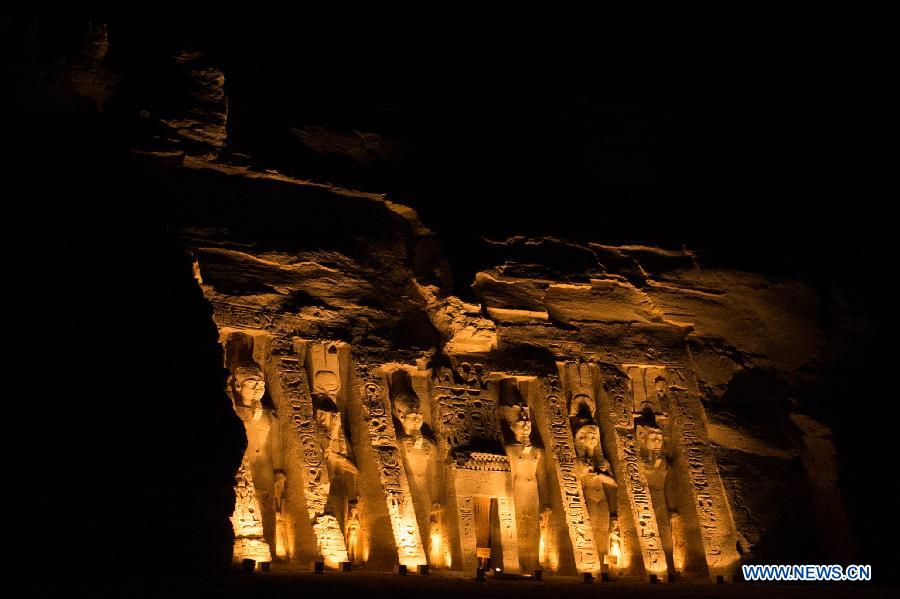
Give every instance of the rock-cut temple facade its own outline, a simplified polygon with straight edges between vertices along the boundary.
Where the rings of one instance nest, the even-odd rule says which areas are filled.
[[[723,339],[731,321],[749,318],[746,309],[726,302],[755,282],[734,274],[700,273],[690,253],[593,245],[599,267],[573,275],[535,262],[561,244],[552,240],[509,240],[497,248],[508,256],[475,275],[473,302],[450,294],[446,269],[436,239],[409,210],[378,198],[350,196],[336,198],[379,215],[354,231],[341,231],[342,242],[255,240],[236,229],[185,228],[183,235],[194,259],[196,278],[209,302],[229,374],[227,390],[249,441],[235,481],[234,560],[293,564],[388,569],[399,565],[474,572],[478,567],[514,573],[588,574],[665,581],[681,578],[730,580],[753,541],[754,524],[737,481],[722,477],[704,400],[723,376],[722,352],[709,352],[705,339]],[[732,344],[749,347],[758,333],[748,319]],[[653,261],[655,273],[641,267],[640,260]]]

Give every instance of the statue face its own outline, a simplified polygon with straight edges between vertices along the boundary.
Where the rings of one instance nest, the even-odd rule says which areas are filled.
[[[400,419],[405,434],[412,436],[417,436],[421,434],[421,429],[423,422],[422,414],[411,412],[408,413]]]
[[[584,453],[592,454],[599,442],[599,431],[595,425],[586,425],[579,430],[577,434],[577,442],[582,448],[583,446]]]
[[[246,405],[252,405],[261,400],[265,391],[265,383],[261,376],[249,375],[238,379],[236,383],[238,394]]]
[[[522,443],[526,440],[530,439],[532,428],[532,424],[530,420],[524,419],[520,419],[514,423],[511,427],[514,437],[518,443]]]
[[[394,403],[394,414],[403,428],[405,434],[409,436],[419,436],[421,433],[421,429],[423,422],[423,418],[418,410],[418,406],[412,405],[406,402],[399,401]]]
[[[663,441],[663,437],[661,433],[657,432],[652,432],[647,435],[646,442],[646,448],[651,451],[659,451],[662,449]]]

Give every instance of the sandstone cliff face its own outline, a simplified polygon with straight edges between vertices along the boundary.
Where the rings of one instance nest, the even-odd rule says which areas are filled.
[[[835,351],[833,340],[822,328],[820,296],[807,282],[706,265],[704,254],[691,250],[572,241],[551,236],[477,239],[474,281],[453,281],[437,235],[410,208],[383,195],[362,193],[244,165],[246,158],[223,153],[222,111],[221,78],[213,66],[187,70],[191,91],[187,118],[150,118],[171,129],[169,145],[140,151],[189,189],[202,190],[172,218],[195,259],[195,276],[215,309],[218,326],[277,331],[307,339],[348,342],[356,359],[386,363],[430,365],[436,356],[449,356],[452,362],[476,359],[494,371],[518,375],[555,373],[556,363],[631,364],[677,364],[689,367],[697,383],[709,453],[715,458],[736,532],[736,549],[745,562],[787,555],[823,555],[846,560],[852,546],[838,487],[837,462],[815,458],[829,442],[827,427],[804,413],[804,403],[795,399],[818,380]],[[179,54],[177,64],[190,65],[198,55]],[[465,298],[453,294],[470,284]],[[827,538],[814,532],[828,529]]]
[[[318,101],[291,105],[317,86],[288,59],[265,55],[265,45],[241,60],[219,38],[219,56],[172,47],[172,35],[142,55],[122,29],[88,26],[71,57],[24,55],[20,87],[39,91],[35,106],[77,114],[77,125],[53,130],[65,119],[36,112],[23,122],[42,166],[51,144],[64,164],[57,185],[70,188],[75,179],[114,206],[134,203],[148,223],[159,215],[187,249],[207,308],[177,251],[168,261],[182,294],[158,328],[196,330],[197,358],[184,351],[173,379],[192,381],[166,398],[131,402],[161,413],[152,438],[172,436],[171,451],[157,451],[170,478],[161,498],[172,533],[158,541],[159,555],[173,555],[170,538],[192,538],[177,551],[197,563],[224,554],[232,495],[230,482],[245,433],[258,447],[262,425],[256,412],[237,408],[245,422],[238,424],[222,388],[224,374],[207,307],[222,341],[237,333],[259,340],[254,356],[269,359],[264,379],[276,387],[290,360],[341,362],[309,373],[306,387],[318,394],[355,363],[368,385],[384,384],[386,405],[408,409],[414,394],[426,399],[437,387],[529,404],[537,450],[566,449],[554,439],[546,409],[558,390],[573,406],[583,367],[593,377],[591,391],[599,406],[652,370],[670,383],[671,401],[680,397],[684,373],[704,438],[702,464],[694,454],[670,455],[673,472],[690,472],[693,465],[718,475],[734,534],[728,543],[744,562],[845,561],[862,540],[865,560],[890,559],[891,519],[873,515],[873,488],[888,478],[886,497],[896,492],[887,452],[870,448],[890,444],[890,372],[872,362],[890,357],[889,296],[882,290],[886,259],[848,243],[836,249],[803,244],[794,220],[780,226],[801,241],[786,247],[841,259],[821,270],[842,270],[843,289],[819,280],[773,274],[791,270],[729,264],[705,237],[688,234],[718,220],[674,205],[654,211],[618,192],[639,188],[659,192],[664,172],[630,149],[628,127],[645,127],[638,109],[632,121],[613,110],[601,118],[590,106],[574,109],[562,122],[529,120],[543,98],[525,103],[497,128],[515,91],[481,112],[465,90],[411,112],[404,130],[359,108],[316,111]],[[85,211],[94,222],[96,256],[120,254],[121,269],[106,268],[136,283],[141,239],[128,239],[117,208],[68,201],[71,189],[63,189],[64,217]],[[358,449],[360,434],[346,436],[326,409],[318,449],[346,471],[371,469],[379,458]],[[347,504],[347,516],[316,511],[299,533],[337,545],[362,536],[349,515],[373,507]],[[143,361],[124,355],[109,413],[114,414],[138,370],[173,352],[165,348]],[[767,240],[765,215],[752,219],[759,232],[743,236],[746,256],[781,251]],[[635,423],[600,422],[601,449],[615,463],[617,434]],[[518,220],[511,214],[536,174],[541,208]],[[459,458],[478,472],[500,472],[503,460],[487,451]],[[600,163],[585,161],[592,175],[564,186],[583,143]],[[583,216],[574,199],[585,186],[602,209],[584,212],[597,222],[567,229]],[[432,505],[416,505],[420,537],[447,514]],[[491,167],[488,187],[465,173],[472,155]],[[521,533],[521,565],[537,558],[535,530]],[[361,411],[365,392],[347,390],[333,402]],[[274,505],[279,473],[269,472],[258,496]],[[397,420],[398,451],[427,454],[428,443],[405,443]],[[685,435],[683,421],[666,430],[665,450]],[[524,453],[505,433],[487,445]],[[358,81],[342,72],[324,79],[355,90]],[[409,468],[410,494],[421,493],[423,473]],[[143,330],[156,305],[150,300],[133,330]],[[266,76],[294,83],[256,90]],[[671,520],[656,522],[663,537],[680,526]],[[753,207],[762,182],[742,195]],[[541,527],[555,516],[537,505]],[[257,78],[247,76],[247,67],[269,69]],[[133,461],[123,452],[123,471],[133,472]],[[90,325],[120,321],[106,313]],[[135,496],[158,484],[140,481]],[[509,190],[512,200],[484,201]],[[397,190],[396,194],[365,193],[359,189]],[[843,213],[853,223],[866,209]],[[543,479],[568,476],[545,468]],[[117,280],[109,299],[124,295]],[[644,463],[653,479],[660,464]],[[279,100],[272,89],[296,93]],[[769,212],[778,200],[760,198]],[[572,109],[561,95],[553,106]],[[360,413],[344,413],[360,427]],[[846,526],[845,501],[855,528]],[[272,105],[283,120],[267,118]],[[39,469],[34,488],[47,482]],[[286,393],[279,406],[294,409]],[[408,147],[428,150],[410,158]],[[393,541],[409,541],[400,529]],[[397,82],[378,82],[382,92]],[[252,137],[260,123],[267,133]]]
[[[216,162],[186,160],[180,168],[186,181],[230,191],[208,202],[222,207],[211,220],[203,208],[180,217],[182,236],[194,256],[196,277],[216,311],[220,326],[279,330],[304,338],[348,342],[357,358],[385,363],[428,364],[437,354],[479,360],[495,370],[520,375],[551,373],[555,362],[688,364],[698,382],[709,446],[718,466],[737,532],[737,550],[745,562],[815,550],[790,538],[798,532],[806,539],[827,522],[831,537],[819,548],[823,554],[843,559],[851,545],[841,502],[836,499],[837,464],[809,458],[822,452],[810,446],[809,435],[829,444],[827,427],[810,419],[782,389],[802,387],[828,359],[829,348],[819,324],[817,293],[803,282],[703,266],[703,257],[690,251],[568,242],[550,237],[484,241],[494,265],[479,271],[472,282],[473,301],[454,296],[438,240],[410,209],[379,196],[348,191]]]
[[[446,258],[440,241],[454,235],[441,223],[425,223],[401,198],[365,193],[318,181],[298,179],[261,166],[257,160],[230,150],[227,139],[228,104],[222,71],[198,52],[179,52],[170,57],[184,94],[174,107],[141,113],[150,133],[134,143],[134,153],[162,178],[150,186],[165,195],[173,185],[192,201],[176,207],[169,219],[191,251],[198,281],[220,318],[249,318],[304,338],[347,342],[356,356],[382,363],[428,364],[436,356],[476,357],[498,371],[521,375],[554,372],[556,362],[583,361],[600,364],[685,363],[696,377],[710,452],[715,456],[737,533],[737,547],[743,560],[763,560],[785,555],[825,555],[844,560],[853,548],[838,488],[838,462],[813,458],[830,440],[810,395],[853,333],[852,307],[822,304],[822,296],[809,282],[722,267],[697,250],[572,240],[558,235],[476,238],[467,252],[453,251],[453,259],[469,261],[462,267]],[[341,145],[314,128],[294,132],[326,160]],[[471,281],[452,280],[452,272],[475,273]],[[342,141],[361,142],[374,139],[357,133]],[[839,327],[824,326],[838,309]]]

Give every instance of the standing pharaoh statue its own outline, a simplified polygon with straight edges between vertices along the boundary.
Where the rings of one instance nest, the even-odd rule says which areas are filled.
[[[265,392],[265,384],[262,371],[255,365],[237,367],[230,378],[229,388],[231,397],[238,415],[246,422],[250,420],[258,420],[262,415],[263,410],[261,400]]]
[[[437,469],[435,444],[430,437],[430,430],[425,423],[421,402],[413,387],[409,373],[401,369],[390,372],[389,395],[392,415],[406,473],[419,531],[428,531],[432,526],[434,501],[442,499],[440,482],[437,474]],[[426,555],[443,555],[442,538],[430,534],[422,538]],[[435,566],[439,566],[444,562],[442,558],[429,562]]]
[[[359,514],[358,500],[351,500],[348,505],[348,511],[345,536],[347,540],[347,546],[348,558],[351,563],[355,564],[359,562],[360,554],[360,540],[361,526]]]
[[[248,559],[263,563],[272,561],[270,545],[266,540],[265,522],[270,512],[274,512],[274,505],[269,506],[267,500],[271,497],[264,489],[269,481],[274,479],[274,472],[268,450],[267,442],[271,427],[261,401],[265,391],[265,384],[261,370],[254,365],[236,367],[226,387],[235,409],[245,426],[248,440],[248,446],[237,475],[235,511],[231,519],[235,534],[234,557],[236,561]]]
[[[605,539],[609,536],[610,510],[606,487],[614,488],[616,483],[610,469],[610,465],[604,457],[600,445],[600,435],[599,428],[593,424],[586,424],[578,429],[575,435],[576,462],[575,469],[576,475],[581,482],[595,539]],[[601,554],[606,553],[606,548],[599,544],[598,549]]]

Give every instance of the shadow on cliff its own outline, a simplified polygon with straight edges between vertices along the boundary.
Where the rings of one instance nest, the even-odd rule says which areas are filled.
[[[210,309],[192,275],[192,264],[178,241],[168,235],[154,203],[123,165],[115,131],[98,114],[77,109],[65,115],[37,111],[20,116],[9,137],[15,183],[28,194],[4,240],[10,261],[6,270],[8,297],[22,304],[9,310],[9,338],[18,358],[12,364],[26,383],[11,406],[7,439],[14,441],[11,478],[20,494],[13,501],[8,534],[18,556],[15,571],[32,593],[49,595],[82,589],[95,597],[132,588],[135,594],[193,583],[209,588],[227,574],[232,540],[233,480],[247,439],[224,391],[226,372]]]

